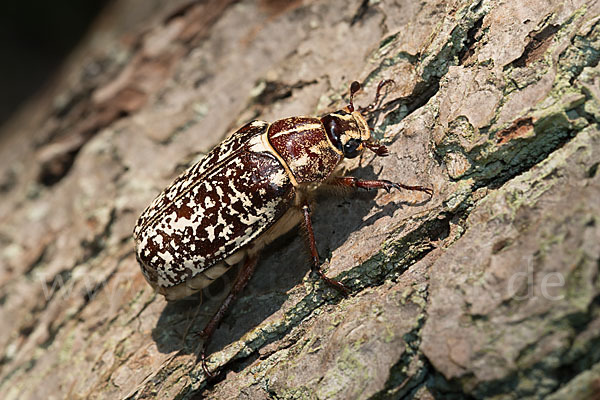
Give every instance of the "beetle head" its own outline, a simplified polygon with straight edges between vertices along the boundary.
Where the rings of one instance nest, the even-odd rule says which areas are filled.
[[[348,106],[338,111],[325,115],[321,119],[330,141],[338,150],[342,152],[345,158],[355,158],[363,152],[365,147],[368,148],[380,156],[385,156],[389,154],[386,147],[375,142],[371,137],[371,132],[367,121],[361,112],[373,110],[379,99],[381,90],[386,84],[394,82],[390,80],[386,80],[379,83],[375,99],[373,103],[366,107],[355,110],[353,103],[354,94],[360,89],[360,85],[356,80],[351,84],[350,91],[350,100]]]
[[[359,155],[364,149],[364,143],[370,140],[370,130],[365,119],[358,111],[348,112],[348,110],[344,109],[336,112],[325,115],[321,119],[331,143],[342,152],[345,158],[353,158]]]

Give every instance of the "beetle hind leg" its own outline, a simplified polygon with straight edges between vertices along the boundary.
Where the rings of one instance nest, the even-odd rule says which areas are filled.
[[[350,290],[342,283],[333,279],[327,277],[320,268],[320,263],[312,226],[310,215],[310,208],[307,202],[301,207],[304,215],[304,227],[307,233],[312,261],[312,270],[318,274],[320,278],[324,280],[328,284],[345,295],[349,294]]]
[[[209,322],[200,334],[204,339],[200,356],[201,361],[204,372],[209,379],[214,378],[216,374],[209,371],[206,364],[206,350],[215,331],[224,317],[226,312],[237,296],[244,288],[246,286],[254,272],[258,261],[258,255],[254,255],[252,256],[248,256],[239,272],[229,293]]]

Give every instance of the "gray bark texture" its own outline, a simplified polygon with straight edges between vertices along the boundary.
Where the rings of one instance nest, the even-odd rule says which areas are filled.
[[[464,0],[228,1],[118,0],[106,10],[51,85],[2,128],[0,142],[0,392],[3,399],[291,398],[330,399],[600,399],[600,55],[600,2],[593,0]],[[132,230],[138,215],[171,180],[242,124],[253,119],[271,120],[296,115],[318,115],[345,106],[351,80],[364,82],[354,102],[369,104],[381,79],[394,79],[374,120],[374,136],[390,147],[388,158],[367,155],[352,162],[353,176],[434,187],[434,198],[426,202],[422,193],[404,191],[333,194],[321,198],[312,215],[317,244],[327,275],[343,281],[353,293],[345,298],[312,275],[304,239],[293,231],[266,249],[251,282],[230,310],[209,347],[208,367],[222,370],[221,378],[208,383],[197,360],[200,331],[223,299],[235,275],[233,270],[199,295],[169,304],[146,284],[134,257]]]

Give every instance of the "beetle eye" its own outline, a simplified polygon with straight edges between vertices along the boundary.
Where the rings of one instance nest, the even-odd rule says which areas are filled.
[[[355,158],[359,153],[359,146],[360,148],[362,142],[360,140],[354,139],[350,139],[343,147],[343,149],[344,157],[349,158]]]
[[[339,139],[340,136],[343,131],[344,127],[338,124],[339,120],[331,115],[325,115],[321,120],[323,124],[329,138],[334,145],[341,151],[342,149],[341,143]]]

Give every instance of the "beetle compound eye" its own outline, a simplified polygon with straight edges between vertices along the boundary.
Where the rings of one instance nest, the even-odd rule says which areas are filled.
[[[339,139],[340,136],[343,132],[343,127],[338,123],[339,119],[335,117],[330,114],[326,115],[321,120],[324,126],[326,132],[331,142],[338,150],[342,151],[342,147],[341,143]]]
[[[360,151],[359,150],[361,147],[361,141],[356,139],[351,139],[344,145],[343,149],[344,157],[349,158],[354,158],[358,155]]]

